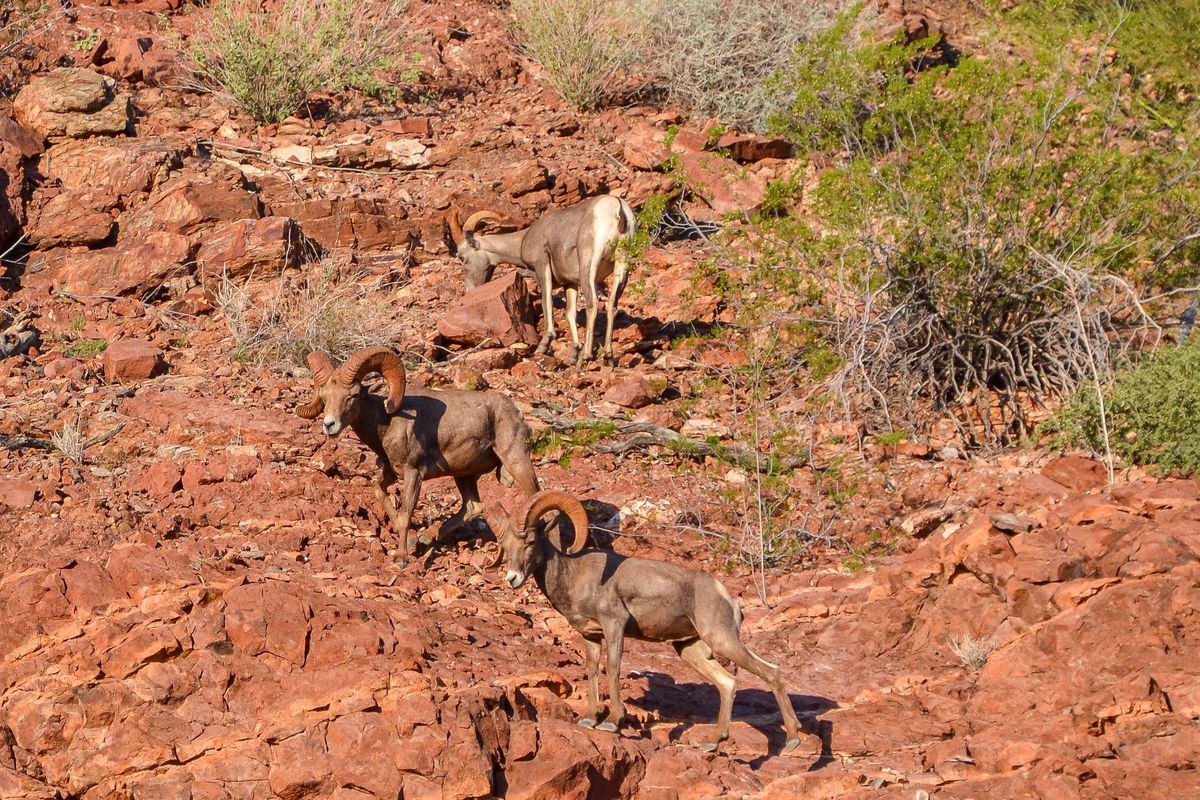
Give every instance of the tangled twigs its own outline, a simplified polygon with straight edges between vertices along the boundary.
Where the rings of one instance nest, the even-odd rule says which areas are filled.
[[[736,465],[748,470],[768,473],[783,469],[794,469],[809,465],[808,459],[803,457],[763,457],[741,447],[725,445],[686,437],[668,428],[650,423],[626,422],[617,424],[615,433],[628,437],[618,442],[591,444],[592,449],[605,453],[618,454],[651,446],[662,446],[680,454],[695,458],[710,456]],[[595,418],[578,419],[565,417],[536,408],[531,411],[532,415],[548,423],[554,431],[562,432],[597,424],[599,420]]]

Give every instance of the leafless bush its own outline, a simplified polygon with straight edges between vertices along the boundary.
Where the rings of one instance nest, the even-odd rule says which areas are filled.
[[[196,30],[184,51],[200,87],[225,94],[260,122],[278,122],[294,112],[312,91],[354,87],[369,91],[383,88],[374,74],[398,67],[396,60],[405,38],[405,27],[399,23],[408,0],[283,0],[271,11],[258,0],[216,0],[211,6],[197,11]]]
[[[985,665],[994,648],[985,639],[969,636],[951,636],[948,641],[952,651],[959,660],[963,667],[971,671],[977,671]]]
[[[381,345],[392,346],[404,336],[400,323],[390,307],[367,298],[382,285],[382,278],[371,280],[362,275],[340,275],[331,268],[320,268],[294,278],[288,277],[255,296],[244,286],[224,277],[217,291],[217,302],[234,342],[233,359],[240,361],[284,367],[301,365],[306,354],[315,350],[325,351],[337,362],[363,347]]]
[[[640,59],[671,99],[698,114],[709,115],[736,126],[762,131],[774,106],[771,96],[763,81],[786,65],[795,48],[828,23],[830,17],[824,4],[792,0],[660,0],[651,7],[651,38]]]
[[[630,62],[637,50],[642,26],[636,18],[635,6],[620,0],[513,0],[511,6],[523,46],[545,69],[551,84],[567,102],[583,109],[595,108],[609,90],[618,71]]]
[[[86,440],[78,420],[65,422],[60,432],[51,433],[51,444],[66,457],[77,464],[82,464]]]

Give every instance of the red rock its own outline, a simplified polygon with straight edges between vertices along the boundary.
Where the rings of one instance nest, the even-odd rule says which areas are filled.
[[[655,402],[657,395],[645,379],[636,376],[617,383],[607,390],[604,396],[605,400],[627,408],[641,408]]]
[[[295,221],[286,217],[265,217],[260,219],[244,219],[214,230],[204,237],[196,255],[199,274],[207,280],[218,279],[224,276],[234,279],[244,279],[256,274],[275,276],[283,269],[297,267],[307,258],[316,255],[316,247],[306,239]]]
[[[101,204],[100,197],[106,198],[109,205],[127,204],[166,181],[171,170],[180,166],[180,150],[160,138],[138,138],[124,139],[97,139],[64,141],[49,148],[41,160],[41,169],[69,192],[88,190],[97,204]]]
[[[277,216],[293,218],[299,223],[305,234],[326,249],[345,247],[369,250],[381,248],[406,246],[414,231],[412,225],[396,224],[407,216],[403,208],[398,206],[388,207],[377,200],[358,197],[341,197],[330,199],[317,199],[284,204],[274,204],[272,210]]]
[[[129,95],[115,93],[115,80],[86,69],[59,68],[46,75],[35,77],[18,93],[13,105],[17,120],[23,125],[49,138],[80,138],[97,135],[113,135],[126,132],[132,121]]]
[[[147,379],[159,373],[165,366],[162,357],[162,351],[147,342],[140,340],[118,340],[110,342],[104,353],[103,362],[106,382],[127,382]]]
[[[751,213],[756,210],[763,200],[768,180],[763,174],[746,170],[734,161],[714,153],[685,151],[680,156],[680,163],[691,189],[704,200],[717,216],[733,213]]]
[[[141,206],[122,215],[118,220],[120,241],[136,241],[155,232],[165,232],[190,236],[204,232],[222,223],[262,217],[262,205],[258,197],[245,189],[239,181],[201,180],[194,175],[185,175],[164,185]]]
[[[26,221],[25,207],[32,176],[33,161],[42,151],[42,138],[21,126],[8,116],[0,115],[0,245],[6,243]]]
[[[503,171],[500,181],[501,190],[512,197],[517,197],[549,187],[547,170],[538,160],[532,159],[511,164]]]
[[[719,138],[716,147],[730,151],[731,157],[740,162],[756,162],[767,158],[784,159],[791,158],[794,152],[794,146],[786,139],[765,137],[756,134],[729,132]]]
[[[536,344],[540,338],[535,326],[537,318],[533,296],[519,272],[511,271],[466,293],[437,323],[438,333],[447,341],[470,346],[486,343],[496,347],[506,347],[517,342]]]
[[[0,502],[11,508],[28,508],[32,506],[38,494],[37,486],[33,481],[22,479],[0,479]]]
[[[1073,455],[1058,457],[1043,468],[1042,475],[1070,489],[1077,491],[1084,491],[1101,487],[1108,481],[1104,465],[1091,459]]]
[[[51,379],[70,375],[80,364],[79,360],[72,358],[63,357],[61,358],[56,358],[45,366],[44,371],[46,377]]]
[[[655,170],[670,158],[671,150],[663,143],[664,133],[657,129],[646,127],[638,127],[630,131],[623,140],[623,162],[634,169],[643,170]]]
[[[72,193],[62,193],[52,198],[34,214],[27,232],[29,241],[33,246],[45,249],[63,246],[99,244],[109,238],[115,228],[115,221],[107,208],[83,201]]]
[[[192,248],[186,236],[165,232],[151,232],[136,243],[98,250],[78,251],[62,248],[34,252],[31,256],[22,283],[30,287],[62,290],[79,294],[104,295],[118,295],[155,290],[162,286],[168,278],[183,271],[191,258]]]
[[[410,118],[384,120],[379,126],[383,129],[393,133],[413,135],[424,138],[428,138],[432,135],[430,119],[426,117],[409,117]]]
[[[117,77],[133,82],[137,82],[143,80],[145,69],[145,54],[152,48],[153,40],[148,37],[126,37],[115,41],[112,47],[112,60],[107,67],[108,71]]]
[[[181,473],[179,468],[173,461],[156,461],[148,468],[132,483],[131,487],[136,491],[144,491],[156,498],[162,499],[170,495],[181,486]]]

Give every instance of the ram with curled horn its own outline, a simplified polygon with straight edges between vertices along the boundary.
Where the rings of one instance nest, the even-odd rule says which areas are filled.
[[[552,295],[555,286],[565,289],[567,327],[571,335],[573,353],[579,366],[593,357],[595,328],[599,305],[599,292],[611,275],[607,298],[604,356],[613,359],[612,337],[617,305],[628,278],[628,255],[622,244],[631,241],[636,234],[637,222],[633,210],[625,200],[611,195],[599,195],[569,207],[548,211],[527,228],[513,232],[481,235],[476,233],[477,226],[486,220],[499,218],[494,212],[483,211],[472,214],[461,226],[458,221],[459,210],[452,207],[446,218],[458,258],[463,264],[466,287],[470,289],[490,280],[497,265],[507,263],[532,270],[541,292],[544,332],[536,352],[548,352],[555,336]],[[586,320],[585,338],[581,347],[576,321],[577,301],[582,296]]]
[[[530,498],[511,519],[492,508],[488,510],[489,523],[497,534],[501,550],[494,566],[507,559],[506,583],[515,590],[531,575],[551,605],[583,636],[589,685],[587,709],[578,724],[616,733],[626,715],[620,693],[621,662],[625,637],[671,644],[681,658],[715,685],[720,695],[720,707],[714,737],[703,749],[715,750],[728,735],[737,680],[716,661],[717,655],[755,674],[769,686],[778,702],[787,736],[785,752],[798,746],[800,725],[777,666],[752,653],[741,641],[742,610],[722,583],[705,572],[661,561],[625,557],[602,550],[580,551],[588,534],[587,512],[574,496],[560,491],[542,491]],[[571,521],[575,535],[571,546],[564,548],[559,536],[539,526],[541,517],[556,510]],[[599,724],[599,667],[602,643],[607,645],[607,671],[610,708],[606,720]]]
[[[336,438],[347,425],[379,458],[382,470],[374,491],[384,513],[399,538],[398,557],[404,562],[415,550],[416,541],[409,528],[423,480],[452,476],[462,497],[462,507],[439,529],[441,535],[482,514],[483,508],[477,488],[477,479],[493,471],[506,486],[516,484],[525,495],[532,495],[539,490],[528,447],[530,429],[511,399],[499,393],[477,391],[408,389],[404,366],[399,356],[388,348],[376,347],[355,351],[339,367],[323,352],[311,352],[306,360],[312,373],[314,394],[311,401],[294,409],[304,419],[321,419],[324,434]],[[386,398],[369,392],[362,382],[370,373],[382,374],[387,386]],[[398,512],[389,499],[388,488],[399,479],[401,483],[401,507]]]

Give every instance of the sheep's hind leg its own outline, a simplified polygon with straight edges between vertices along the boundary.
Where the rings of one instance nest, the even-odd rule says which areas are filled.
[[[566,326],[571,338],[571,359],[577,358],[581,348],[577,320],[577,307],[579,294],[578,289],[567,287],[565,291],[566,309]]]
[[[544,334],[539,344],[535,350],[535,354],[544,354],[549,352],[555,335],[553,316],[553,299],[552,295],[553,287],[552,281],[553,277],[547,257],[547,266],[537,273],[537,278],[541,291],[543,307],[543,314]]]
[[[779,706],[787,736],[782,752],[789,752],[799,745],[799,722],[789,696],[781,680],[779,668],[756,655],[747,648],[741,640],[728,636],[718,636],[711,640],[712,649],[716,654],[753,673],[770,686]]]
[[[701,746],[702,751],[713,752],[717,750],[721,742],[728,738],[731,720],[732,706],[736,689],[736,679],[730,674],[714,659],[712,649],[702,640],[697,639],[686,643],[675,643],[675,648],[680,657],[716,686],[720,696],[720,707],[713,740]]]
[[[599,711],[599,669],[601,646],[599,639],[585,638],[586,669],[588,677],[588,707],[584,715],[578,721],[578,725],[589,728],[596,728]]]
[[[628,256],[619,244],[614,255],[614,269],[611,288],[607,301],[606,314],[606,325],[604,351],[604,357],[609,364],[615,363],[612,340],[613,336],[613,330],[619,299],[624,290],[628,276]]]
[[[477,489],[477,478],[473,476],[461,476],[454,479],[462,499],[462,505],[454,514],[440,525],[433,541],[443,542],[458,529],[472,520],[481,517],[483,512],[483,506]],[[422,544],[430,544],[423,537]]]

